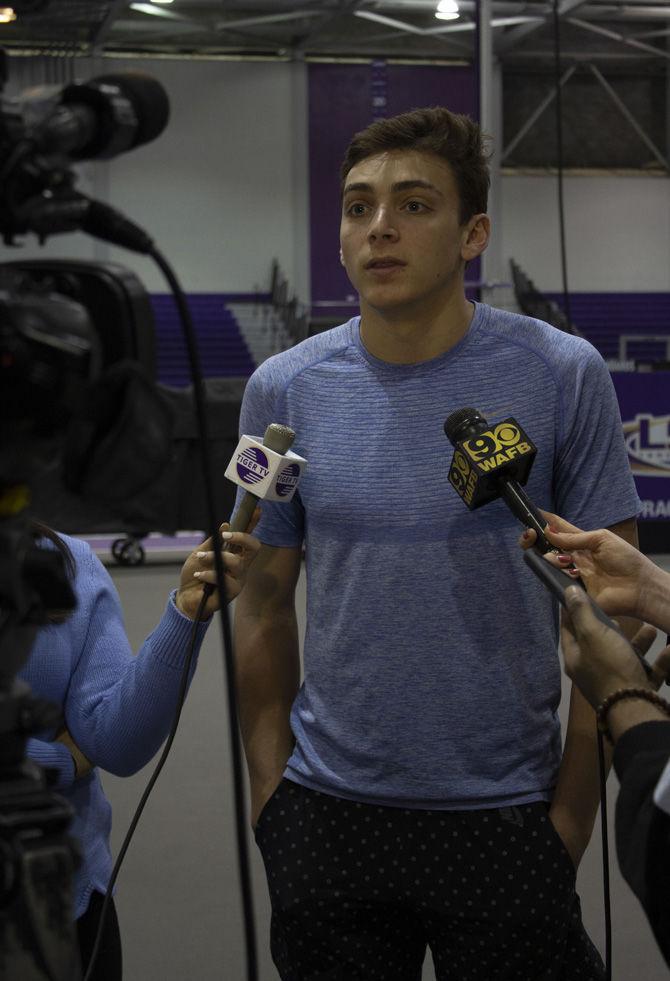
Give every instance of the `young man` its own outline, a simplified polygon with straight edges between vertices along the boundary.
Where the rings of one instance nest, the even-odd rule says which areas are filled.
[[[296,446],[310,463],[292,505],[265,506],[257,532],[263,545],[237,606],[236,633],[241,721],[250,774],[254,823],[271,887],[273,956],[282,979],[418,979],[427,944],[439,979],[600,980],[603,966],[581,923],[574,872],[590,835],[597,805],[594,713],[575,690],[563,756],[557,714],[561,691],[556,618],[550,597],[524,567],[517,547],[518,525],[500,500],[470,514],[446,480],[452,451],[442,429],[454,410],[473,405],[492,423],[514,414],[540,449],[527,487],[531,499],[583,526],[609,526],[633,541],[638,502],[627,464],[618,410],[608,371],[591,345],[542,323],[465,300],[464,269],[488,245],[487,166],[480,130],[470,119],[436,107],[375,123],[353,139],[342,167],[341,259],[360,296],[361,316],[264,362],[249,381],[242,410],[241,431],[256,435],[275,419],[296,429]],[[294,597],[304,542],[306,546],[307,619],[301,687]]]

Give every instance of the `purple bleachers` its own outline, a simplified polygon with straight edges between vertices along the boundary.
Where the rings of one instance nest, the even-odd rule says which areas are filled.
[[[255,366],[235,319],[226,306],[226,302],[239,299],[238,295],[194,293],[187,296],[189,307],[195,328],[204,377],[250,376]],[[189,385],[191,381],[187,353],[181,326],[173,299],[169,294],[152,294],[151,299],[155,320],[157,355],[157,378],[160,383],[178,387]]]
[[[661,335],[670,337],[670,292],[657,293],[570,293],[570,311],[572,321],[583,335],[593,344],[605,359],[617,359],[619,355],[619,335]],[[662,342],[641,341],[628,343],[628,356],[630,360],[666,360],[666,345]],[[545,293],[546,298],[554,300],[563,309],[563,295],[556,293]]]

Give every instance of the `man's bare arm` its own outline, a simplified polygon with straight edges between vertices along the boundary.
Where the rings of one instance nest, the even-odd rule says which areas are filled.
[[[234,632],[240,724],[250,780],[252,825],[256,823],[263,806],[278,784],[293,747],[293,739],[289,723],[290,709],[298,690],[300,679],[298,631],[294,599],[301,561],[301,548],[280,548],[264,545],[248,572],[245,586],[236,602]]]

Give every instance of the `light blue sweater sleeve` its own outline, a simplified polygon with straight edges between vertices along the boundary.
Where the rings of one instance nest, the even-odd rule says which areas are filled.
[[[85,542],[64,537],[74,554],[76,569],[74,589],[78,604],[71,616],[63,623],[41,629],[23,676],[35,692],[62,708],[65,723],[74,741],[92,764],[119,776],[131,775],[147,763],[155,754],[168,733],[175,712],[182,669],[194,623],[178,611],[171,595],[161,619],[135,657],[127,638],[119,596],[107,571]],[[73,770],[67,749],[58,742],[46,742],[46,734],[38,734],[45,738],[29,740],[28,755],[38,764],[59,769],[58,790],[72,784]],[[191,676],[208,623],[203,621],[195,626],[195,651]]]
[[[26,750],[28,758],[43,768],[52,770],[57,776],[56,781],[50,785],[51,789],[61,791],[71,786],[75,779],[75,772],[74,761],[69,751],[65,745],[57,741],[49,742],[35,738],[31,738],[27,741]]]
[[[171,596],[159,624],[145,641],[137,656],[133,655],[126,635],[118,594],[107,572],[90,550],[82,563],[81,574],[87,578],[89,588],[81,600],[79,615],[82,643],[72,675],[64,708],[65,721],[72,737],[83,753],[96,765],[118,776],[125,776],[136,772],[152,758],[167,735],[176,707],[179,684],[193,623],[178,611]],[[196,625],[196,655],[206,629],[206,623]]]

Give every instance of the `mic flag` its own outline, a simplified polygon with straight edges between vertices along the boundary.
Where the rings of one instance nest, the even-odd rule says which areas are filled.
[[[444,430],[455,449],[448,480],[471,511],[500,497],[519,521],[536,532],[538,550],[544,553],[555,549],[544,535],[546,521],[524,492],[521,485],[526,484],[537,449],[518,422],[511,417],[492,427],[478,410],[468,407],[452,413],[444,424]]]
[[[289,427],[274,423],[267,427],[263,439],[243,434],[224,475],[246,491],[231,523],[231,531],[244,531],[248,526],[255,507],[260,500],[288,503],[293,498],[299,480],[306,468],[307,461],[289,449],[296,435]]]
[[[501,480],[513,480],[522,485],[526,483],[537,451],[536,447],[517,421],[510,417],[493,426],[476,409],[466,408],[453,413],[444,424],[445,432],[455,449],[448,480],[471,511],[501,496]]]

